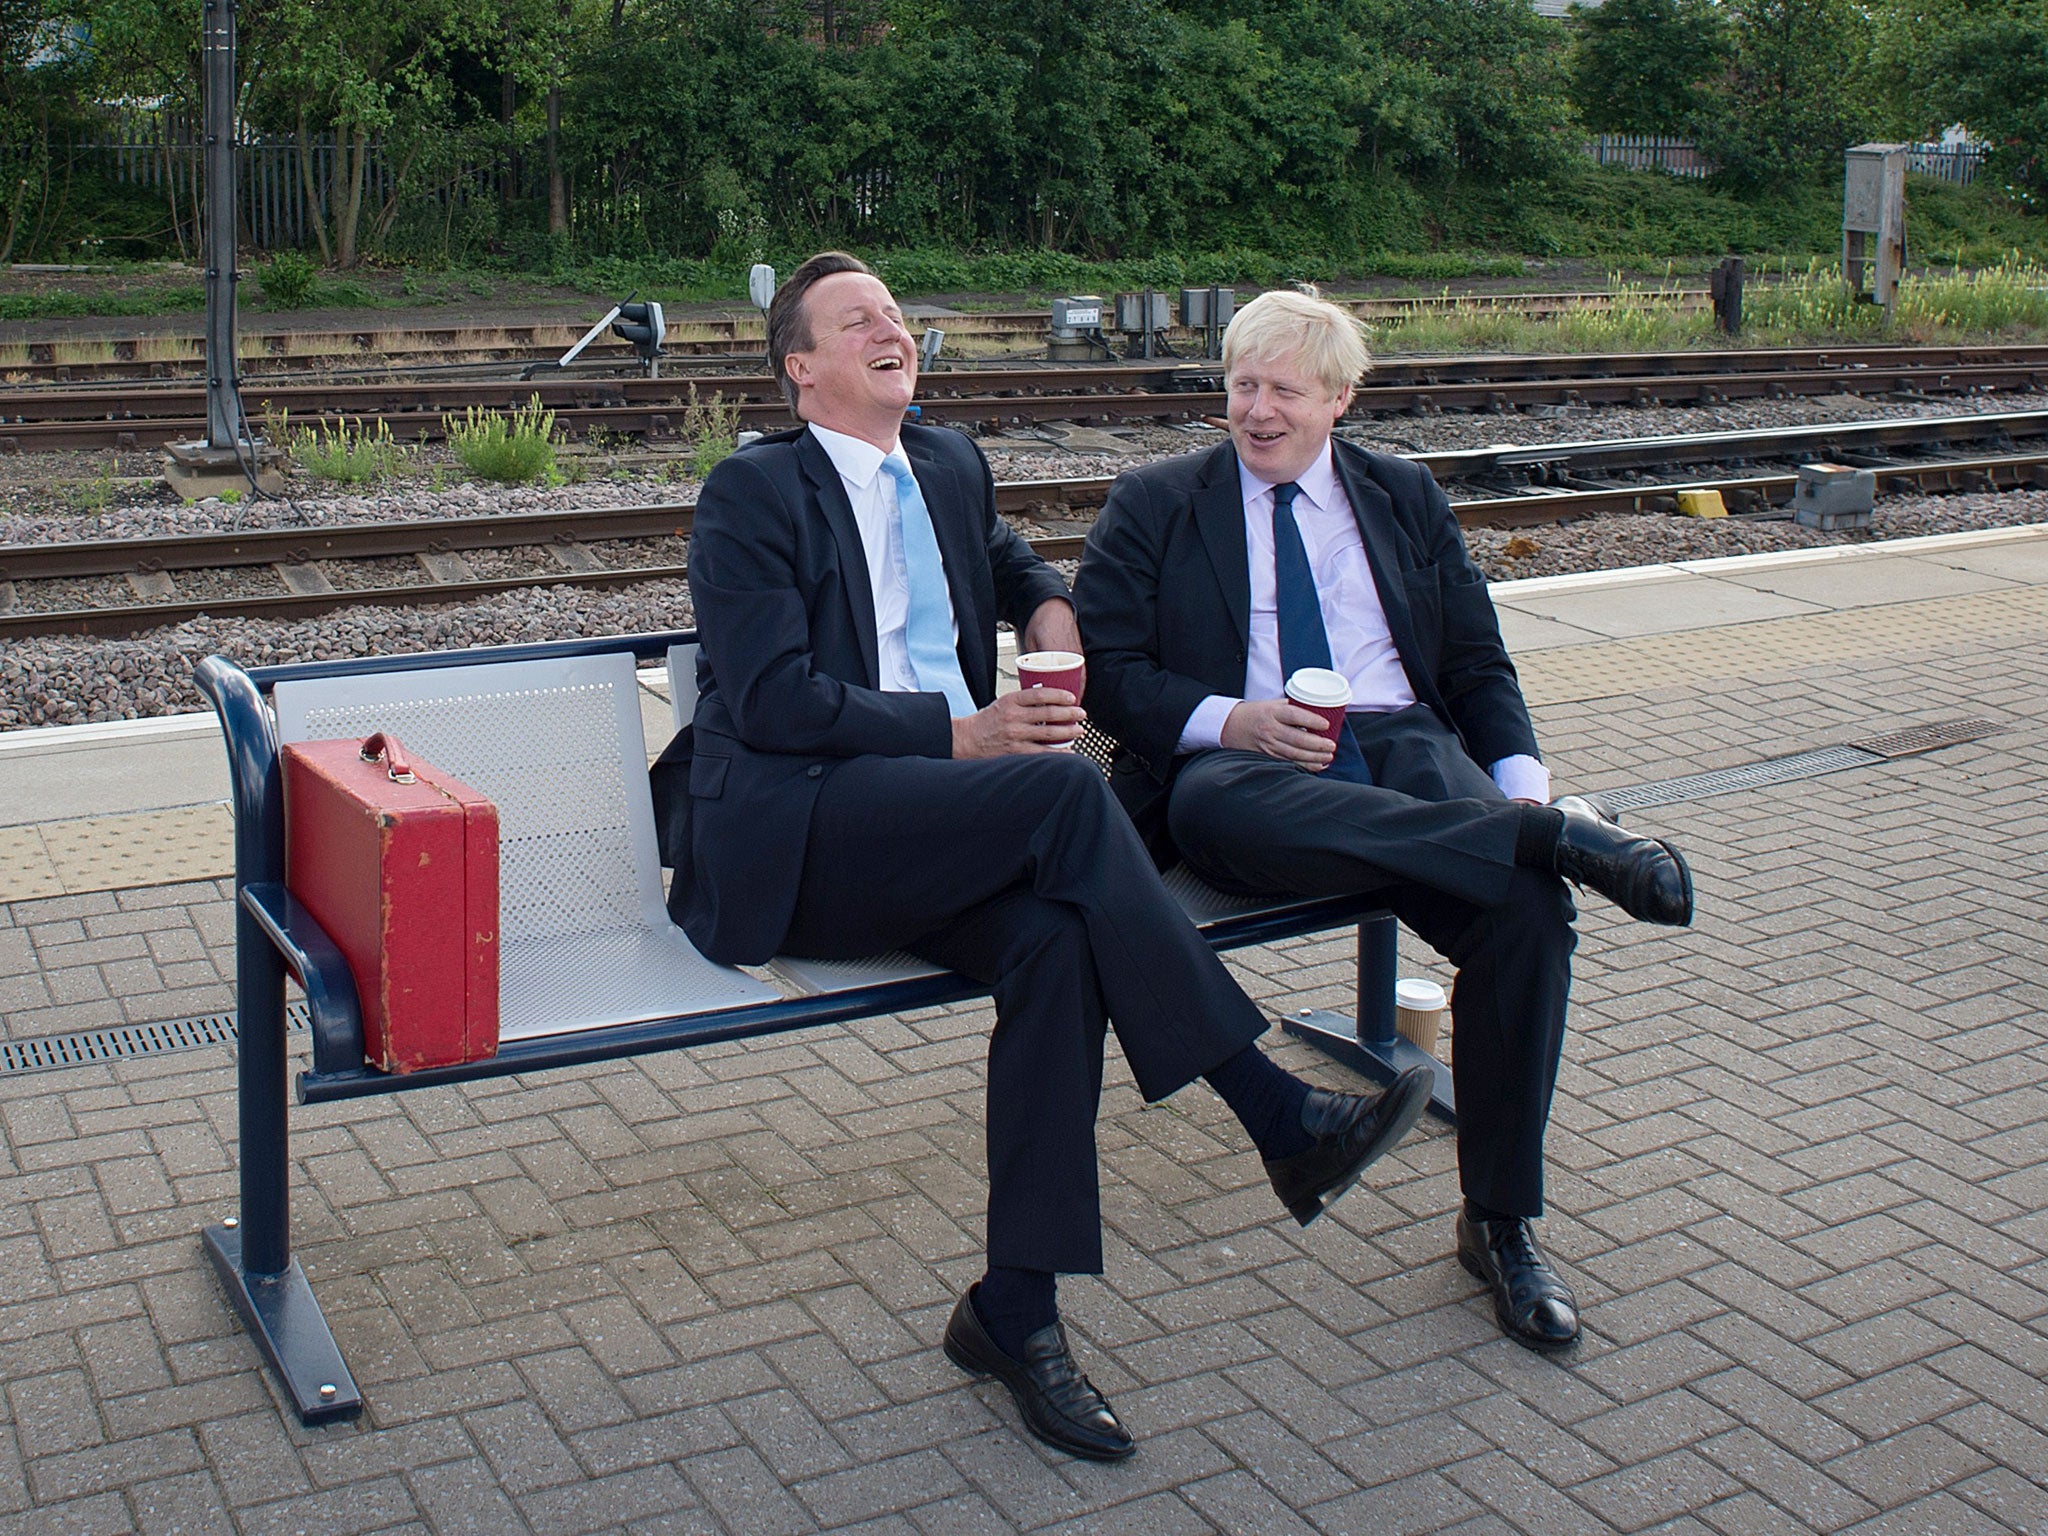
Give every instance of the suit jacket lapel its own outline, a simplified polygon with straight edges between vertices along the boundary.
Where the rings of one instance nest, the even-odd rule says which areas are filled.
[[[1412,612],[1408,602],[1396,540],[1396,526],[1391,497],[1340,442],[1335,444],[1334,463],[1358,525],[1391,638],[1417,698],[1441,708],[1441,697],[1434,678],[1421,663]]]
[[[877,626],[872,586],[864,545],[844,485],[833,462],[815,436],[805,430],[797,441],[798,460],[811,491],[813,501],[831,532],[866,671],[866,687],[875,688],[880,686]]]
[[[1242,489],[1235,450],[1227,443],[1211,453],[1192,503],[1193,518],[1213,569],[1235,632],[1237,652],[1242,653],[1249,643],[1250,589],[1246,525]]]
[[[988,650],[992,618],[979,613],[968,573],[988,558],[972,519],[966,515],[957,476],[936,459],[906,443],[905,450],[931,518],[944,567],[959,636],[958,649],[964,677],[977,695],[984,690],[975,682],[988,670],[991,659]]]

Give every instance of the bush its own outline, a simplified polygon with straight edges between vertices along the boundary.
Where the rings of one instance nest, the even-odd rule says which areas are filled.
[[[481,478],[504,484],[560,481],[555,461],[554,412],[545,410],[536,394],[527,405],[509,414],[473,406],[460,418],[451,415],[443,419],[450,445],[467,470]]]
[[[262,269],[259,280],[262,297],[269,307],[282,310],[301,309],[312,303],[316,284],[316,267],[304,253],[294,250],[277,252]]]

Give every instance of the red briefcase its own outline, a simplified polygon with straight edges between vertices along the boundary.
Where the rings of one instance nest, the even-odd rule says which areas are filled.
[[[494,1056],[498,1041],[499,945],[498,823],[495,805],[470,787],[407,756],[396,738],[381,733],[368,738],[287,744],[282,750],[287,888],[341,949],[356,980],[368,1063],[394,1074]]]

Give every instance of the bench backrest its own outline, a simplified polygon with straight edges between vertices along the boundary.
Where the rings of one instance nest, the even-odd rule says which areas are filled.
[[[500,825],[501,1011],[505,1038],[700,1012],[774,998],[775,990],[698,954],[666,914],[646,766],[646,749],[633,656],[622,653],[337,676],[277,683],[272,696],[280,743],[394,733],[415,758],[461,779],[497,803]]]
[[[497,803],[501,830],[501,934],[505,940],[577,934],[664,920],[650,800],[644,790],[627,794],[629,765],[644,778],[645,748],[631,656],[617,655],[572,660],[523,662],[281,683],[273,690],[280,742],[366,736],[379,730],[397,735],[413,756],[466,782]]]

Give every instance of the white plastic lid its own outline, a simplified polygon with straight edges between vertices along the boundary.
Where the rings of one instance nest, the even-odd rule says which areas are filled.
[[[1053,650],[1028,653],[1017,656],[1018,667],[1041,671],[1064,671],[1076,669],[1085,665],[1082,654]]]
[[[1337,671],[1321,668],[1300,668],[1287,681],[1285,691],[1288,697],[1300,703],[1320,708],[1340,707],[1351,703],[1352,691],[1347,679]]]
[[[1446,992],[1437,982],[1424,978],[1402,978],[1396,982],[1395,997],[1397,1007],[1417,1012],[1432,1012],[1444,1009],[1447,1005]]]

